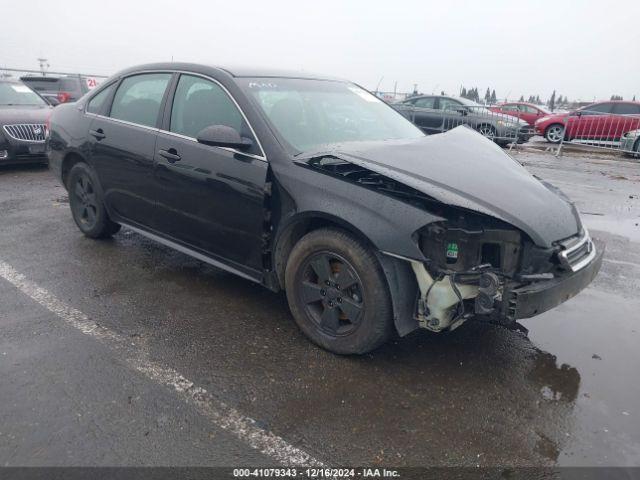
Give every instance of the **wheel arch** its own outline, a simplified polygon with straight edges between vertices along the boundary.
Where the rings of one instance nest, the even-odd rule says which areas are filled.
[[[279,228],[273,251],[273,264],[279,288],[284,289],[285,271],[290,252],[298,241],[309,232],[323,228],[337,228],[345,231],[369,247],[379,262],[385,277],[392,305],[394,327],[399,335],[403,336],[418,328],[419,324],[414,315],[417,303],[418,287],[416,279],[409,262],[401,259],[384,254],[378,250],[370,239],[358,228],[341,218],[319,211],[307,211],[299,214],[291,218]]]
[[[365,234],[352,224],[341,218],[321,211],[305,211],[290,218],[278,228],[278,232],[275,239],[273,253],[273,264],[280,288],[284,289],[284,274],[288,258],[291,251],[297,242],[306,234],[319,229],[332,227],[344,230],[367,245],[373,251],[377,251],[374,245]]]
[[[83,155],[75,151],[71,151],[66,154],[63,158],[61,163],[60,172],[60,177],[62,181],[65,188],[67,188],[68,175],[75,164],[80,163],[85,163],[89,166],[89,163]]]

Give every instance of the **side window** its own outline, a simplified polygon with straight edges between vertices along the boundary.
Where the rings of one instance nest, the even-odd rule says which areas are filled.
[[[111,109],[110,117],[146,126],[155,127],[163,96],[172,74],[166,73],[159,74],[141,74],[128,77],[123,80],[117,90],[114,99]]]
[[[530,106],[526,105],[520,105],[520,109],[525,113],[532,114],[536,114],[538,113],[536,109]]]
[[[583,111],[586,115],[592,114],[593,115],[612,113],[613,107],[614,104],[610,103],[602,103],[585,107]]]
[[[442,110],[446,110],[453,111],[460,108],[462,105],[461,103],[455,100],[447,98],[442,98],[441,96],[439,103],[439,109]]]
[[[212,125],[224,125],[234,128],[244,136],[249,136],[246,131],[242,115],[232,100],[218,84],[200,77],[188,75],[181,75],[175,92],[171,114],[170,131],[195,138],[201,130]]]
[[[417,107],[434,109],[435,107],[435,97],[422,97],[424,98],[420,98],[416,99],[414,105]]]
[[[99,114],[104,112],[104,104],[112,92],[115,87],[115,84],[112,84],[101,91],[96,95],[92,97],[87,105],[86,111],[89,113]]]
[[[500,107],[501,110],[506,111],[518,111],[518,106],[516,105],[504,105]]]
[[[640,105],[629,103],[619,103],[615,104],[614,111],[616,114],[626,115],[624,114],[632,114],[636,115],[640,114]]]

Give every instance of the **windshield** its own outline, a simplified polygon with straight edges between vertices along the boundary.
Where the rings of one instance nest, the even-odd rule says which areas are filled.
[[[46,105],[46,103],[34,92],[24,84],[10,82],[0,82],[0,105],[18,105],[22,106],[29,105]]]
[[[246,92],[255,99],[273,126],[288,144],[298,153],[317,149],[322,146],[346,142],[406,139],[418,138],[424,136],[420,130],[393,109],[371,94],[355,85],[346,82],[281,78],[237,79]]]

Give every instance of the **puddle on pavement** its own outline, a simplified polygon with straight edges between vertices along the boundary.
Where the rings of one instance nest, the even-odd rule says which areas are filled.
[[[565,440],[559,448],[557,462],[561,465],[638,465],[640,461],[640,383],[636,381],[640,370],[640,350],[637,346],[640,339],[640,302],[595,289],[589,289],[558,308],[522,323],[529,329],[529,340],[546,353],[539,356],[530,374],[531,379],[540,385],[540,397],[543,402],[572,402],[573,429],[565,432]],[[539,443],[538,451],[551,452],[548,439]]]

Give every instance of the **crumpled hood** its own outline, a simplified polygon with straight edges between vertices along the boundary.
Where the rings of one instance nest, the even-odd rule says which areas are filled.
[[[314,153],[304,157],[316,157],[323,154],[335,156],[400,182],[442,202],[493,216],[511,224],[525,232],[539,246],[547,248],[554,242],[577,234],[581,229],[580,219],[574,206],[565,198],[546,186],[492,142],[469,128],[462,126],[445,133],[410,140],[375,142],[357,142],[335,145],[329,150]]]

